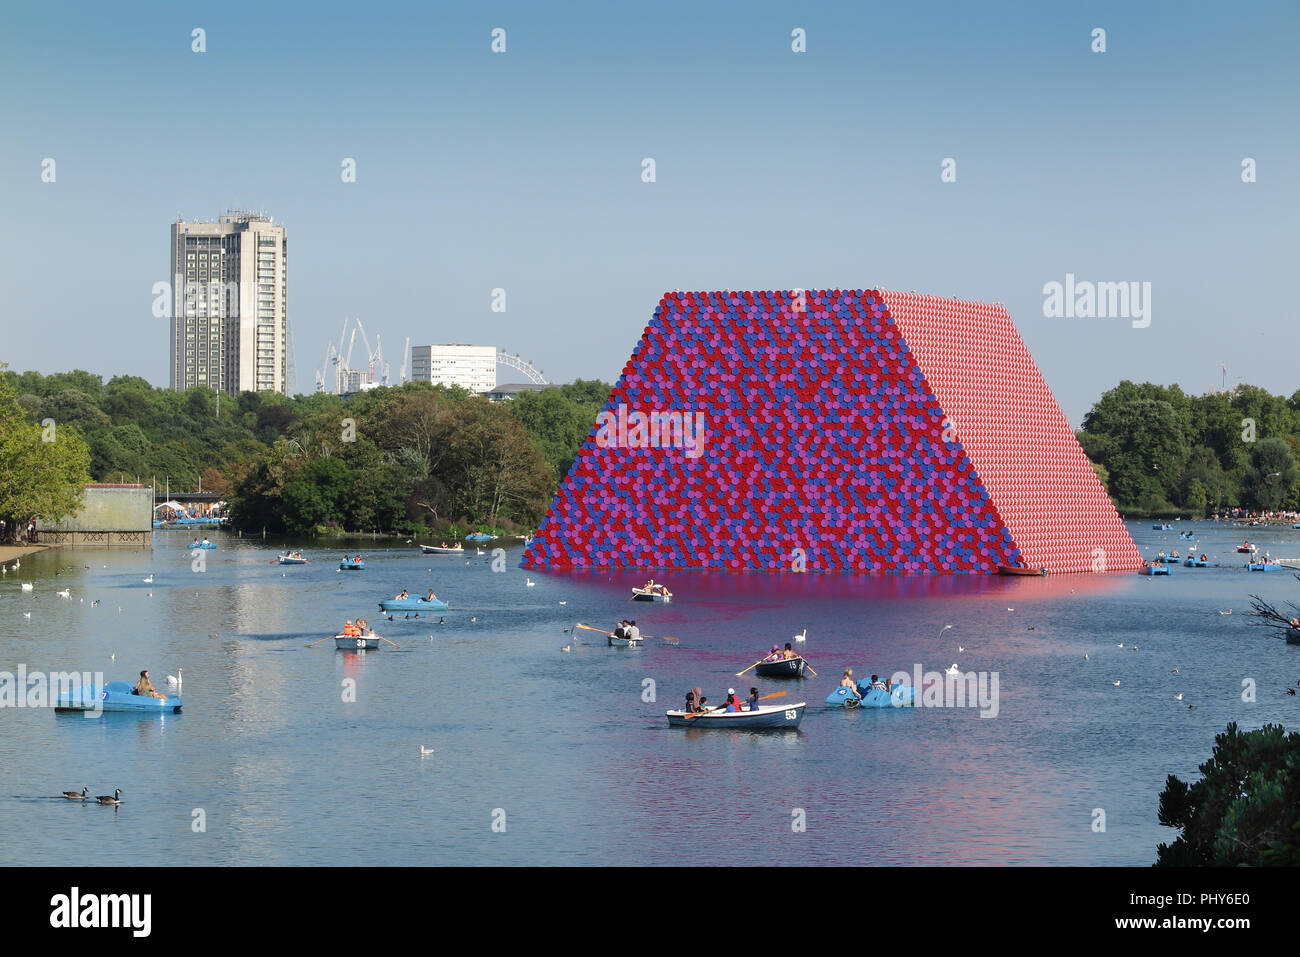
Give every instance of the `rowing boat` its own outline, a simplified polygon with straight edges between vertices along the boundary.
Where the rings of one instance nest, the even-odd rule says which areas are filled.
[[[1048,569],[1044,567],[1037,569],[1033,569],[1021,566],[1005,566],[1001,565],[996,568],[999,575],[1010,576],[1024,576],[1045,577],[1048,573]]]
[[[145,714],[181,713],[182,701],[179,695],[168,695],[163,698],[155,698],[150,695],[135,695],[131,683],[124,681],[114,681],[106,684],[102,690],[91,684],[82,685],[57,698],[55,704],[55,712],[87,712],[101,710],[107,712],[125,712]]]
[[[755,676],[765,678],[796,678],[803,677],[807,662],[801,657],[796,656],[794,658],[760,662],[755,667]]]
[[[428,600],[416,598],[409,598],[405,599],[392,599],[380,601],[379,606],[384,612],[405,611],[425,611],[430,610],[439,611],[448,609],[448,604],[440,599]]]
[[[751,730],[796,729],[802,720],[806,709],[806,701],[788,705],[762,706],[757,709],[739,712],[713,711],[693,715],[681,710],[670,710],[666,712],[670,727],[687,727],[716,729],[729,728]]]
[[[1237,547],[1236,550],[1239,553],[1252,553],[1257,551],[1257,545],[1247,543]]]
[[[279,556],[279,564],[284,565],[304,565],[308,563],[308,560],[301,558],[297,558],[286,556]]]
[[[659,602],[671,602],[673,594],[665,589],[632,588],[632,600]]]
[[[372,650],[380,647],[380,637],[376,635],[350,636],[337,634],[334,638],[337,649],[354,651],[361,650]]]
[[[432,546],[420,544],[420,547],[423,554],[463,554],[465,550],[459,543],[453,547]]]
[[[338,567],[342,570],[363,570],[365,566],[364,560],[359,561],[341,561]]]
[[[838,687],[828,695],[824,702],[827,707],[836,708],[842,707],[850,709],[862,707],[882,708],[887,707],[902,707],[914,704],[915,690],[911,684],[898,684],[888,691],[881,689],[872,689],[867,685],[859,683],[857,690],[860,696],[854,697],[847,687]]]
[[[641,636],[635,638],[625,637],[619,637],[611,633],[608,636],[608,644],[612,647],[640,647],[644,640]]]

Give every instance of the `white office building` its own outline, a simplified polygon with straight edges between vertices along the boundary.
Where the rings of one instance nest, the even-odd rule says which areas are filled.
[[[496,387],[497,351],[496,346],[480,346],[456,344],[411,347],[411,380],[430,382],[447,386],[459,386],[477,394],[491,391]]]

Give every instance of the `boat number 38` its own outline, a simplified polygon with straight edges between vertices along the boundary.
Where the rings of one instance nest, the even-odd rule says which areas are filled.
[[[793,721],[797,718],[797,710],[786,710],[784,714],[785,719]]]

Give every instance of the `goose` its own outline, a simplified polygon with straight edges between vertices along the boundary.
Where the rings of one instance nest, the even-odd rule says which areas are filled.
[[[1291,696],[1295,696],[1297,694],[1296,689],[1292,688],[1287,688],[1287,694]]]
[[[33,592],[33,583],[21,583],[21,592]]]
[[[121,803],[120,799],[121,789],[115,789],[113,796],[102,795],[97,797],[98,803],[105,805],[117,805]]]
[[[1180,669],[1176,667],[1170,672],[1175,675],[1180,674]]]
[[[423,746],[420,746],[420,751],[422,756],[426,756],[431,755],[435,753],[435,749],[431,748],[427,748]]]
[[[68,791],[62,792],[64,798],[71,800],[78,800],[83,801],[87,800],[88,788],[84,787],[83,788],[82,792]]]
[[[1180,692],[1180,693],[1175,696],[1173,700],[1181,701],[1183,698],[1183,693]]]
[[[792,637],[795,642],[802,642],[806,641],[806,626],[802,632]]]
[[[535,583],[530,578],[526,578],[526,587],[535,587]]]
[[[70,589],[66,589],[59,591],[55,592],[57,596],[65,599],[70,599]]]
[[[1188,704],[1188,709],[1190,710],[1195,710],[1197,706]]]
[[[952,675],[956,675],[960,674],[958,664],[954,662],[950,668],[946,669],[945,674]]]
[[[150,576],[142,580],[145,583],[153,583],[154,579],[153,573]]]
[[[183,669],[179,668],[176,677],[169,674],[166,677],[166,681],[168,685],[179,687],[183,681]]]

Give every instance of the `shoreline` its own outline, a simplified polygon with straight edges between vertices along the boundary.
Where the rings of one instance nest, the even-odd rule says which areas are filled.
[[[57,546],[36,543],[16,546],[0,546],[0,564],[32,554],[57,547]]]

